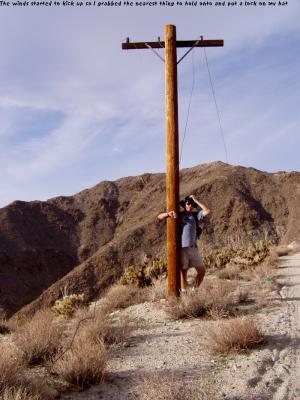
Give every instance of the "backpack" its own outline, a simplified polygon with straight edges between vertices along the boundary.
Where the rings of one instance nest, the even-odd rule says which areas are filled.
[[[198,220],[197,213],[194,213],[194,217],[196,222],[196,236],[197,240],[199,239],[201,234],[203,230],[203,225],[202,221],[200,221]],[[200,225],[201,223],[201,227]]]

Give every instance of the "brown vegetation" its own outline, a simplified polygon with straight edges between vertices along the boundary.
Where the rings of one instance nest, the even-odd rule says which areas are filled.
[[[167,283],[166,279],[162,278],[158,279],[153,280],[151,285],[147,290],[147,300],[152,301],[158,301],[162,299],[166,299],[167,295]]]
[[[116,309],[129,307],[129,306],[134,304],[138,304],[146,300],[147,292],[144,290],[132,285],[127,285],[115,284],[109,288],[105,296],[105,302],[104,307],[108,310],[112,310]]]
[[[20,326],[13,335],[13,340],[16,346],[22,351],[24,360],[31,365],[45,362],[52,358],[58,351],[61,345],[64,328],[62,322],[57,319],[50,310],[45,309],[37,312],[32,318]]]
[[[62,377],[68,383],[75,386],[80,389],[84,389],[99,383],[102,381],[104,375],[107,359],[107,349],[103,342],[99,341],[96,343],[90,340],[90,336],[82,334],[76,336],[71,348],[66,351],[57,361],[54,366],[54,371]]]
[[[78,331],[78,336],[82,335],[87,338],[91,342],[95,344],[103,342],[109,346],[124,342],[127,340],[133,328],[130,326],[127,318],[123,317],[114,318],[113,315],[108,315],[105,310],[100,307],[96,309],[86,308],[77,311],[71,325],[69,333],[69,337],[73,337],[74,332]]]
[[[15,347],[4,342],[0,343],[0,350],[1,354],[0,361],[0,394],[8,387],[13,387],[20,386],[22,383],[25,370],[25,366],[23,361],[21,352]]]
[[[216,275],[217,275],[219,279],[223,279],[236,280],[241,279],[241,268],[237,265],[229,265],[224,268],[219,270],[218,270]]]
[[[197,387],[193,387],[190,382],[184,380],[183,377],[165,376],[154,374],[152,376],[146,377],[137,382],[136,381],[135,399],[138,400],[213,400],[215,397],[213,393],[212,388],[208,381],[207,377],[203,376],[200,383]]]
[[[193,291],[191,290],[185,293],[182,293],[179,299],[172,299],[166,307],[167,312],[170,317],[175,320],[185,318],[209,316],[212,315],[222,317],[229,315],[233,310],[233,308],[236,303],[236,297],[234,293],[235,286],[229,282],[225,282],[216,279],[211,281],[205,281],[200,288]]]
[[[15,388],[17,387],[7,387],[0,396],[0,400],[43,400],[43,399],[40,395],[32,394],[27,388],[23,387]]]
[[[263,335],[258,327],[256,320],[254,318],[246,317],[241,317],[228,320],[223,320],[217,321],[203,328],[203,335],[202,340],[204,341],[206,349],[213,354],[225,354],[245,351],[257,347],[263,340]]]

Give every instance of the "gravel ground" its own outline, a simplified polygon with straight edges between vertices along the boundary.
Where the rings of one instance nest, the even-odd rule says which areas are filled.
[[[192,319],[181,322],[169,321],[163,309],[163,302],[159,305],[150,302],[132,306],[121,312],[120,315],[127,315],[131,322],[137,326],[130,339],[125,345],[114,350],[108,365],[106,378],[104,383],[87,391],[65,394],[61,399],[88,400],[104,399],[109,400],[137,400],[137,389],[139,380],[150,378],[154,375],[162,377],[170,376],[177,381],[185,382],[192,387],[200,387],[207,378],[215,391],[214,399],[239,400],[265,400],[269,399],[280,400],[300,400],[300,348],[299,344],[300,316],[300,253],[292,255],[280,258],[278,272],[279,294],[274,295],[272,305],[262,310],[256,315],[266,338],[265,344],[248,354],[224,357],[213,357],[208,354],[202,344],[203,337],[201,331],[203,326],[212,322],[199,319]]]

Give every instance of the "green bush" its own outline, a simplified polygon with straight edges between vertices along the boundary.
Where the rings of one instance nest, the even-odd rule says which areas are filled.
[[[84,296],[84,294],[70,294],[72,295],[67,295],[65,296],[61,299],[57,300],[52,308],[53,313],[58,316],[68,317],[72,317],[75,311],[79,308],[86,306],[86,302]]]
[[[163,275],[167,273],[167,267],[165,262],[159,257],[153,258],[148,258],[144,263],[127,267],[124,272],[119,281],[120,285],[133,285],[139,287],[143,287],[150,286],[153,282],[153,281],[157,279]]]
[[[220,269],[225,268],[228,263],[238,265],[242,267],[245,266],[252,266],[260,264],[265,258],[269,256],[270,252],[270,243],[265,241],[260,241],[250,245],[246,247],[239,248],[229,247],[224,247],[220,249],[215,249],[210,251],[204,255],[204,259],[205,265],[209,268],[215,268]]]

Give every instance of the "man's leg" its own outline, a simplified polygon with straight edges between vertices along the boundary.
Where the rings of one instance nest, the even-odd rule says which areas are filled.
[[[188,286],[187,281],[187,273],[189,262],[188,248],[182,248],[181,251],[181,289],[182,289],[186,290]]]
[[[187,289],[187,269],[181,269],[181,289]]]
[[[206,270],[204,266],[199,266],[201,267],[196,267],[197,274],[196,279],[196,287],[199,287],[203,280]]]

